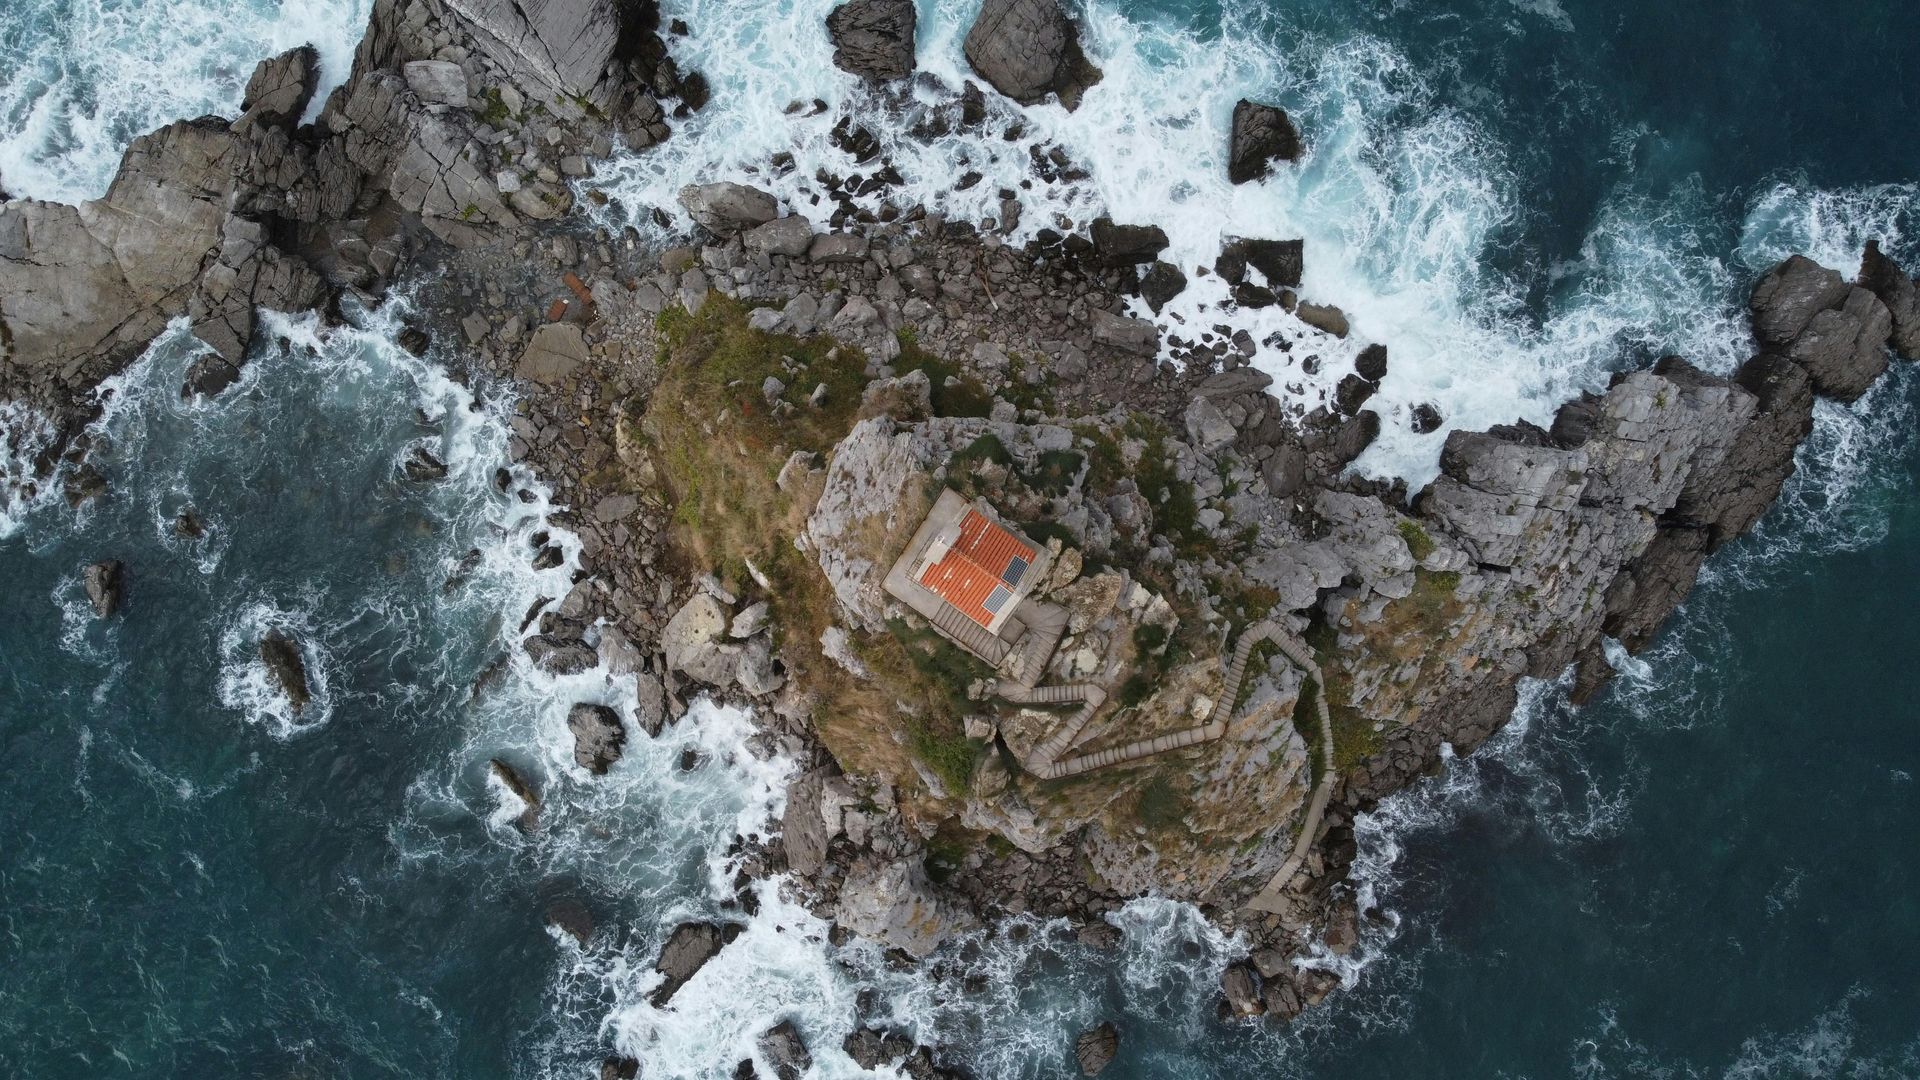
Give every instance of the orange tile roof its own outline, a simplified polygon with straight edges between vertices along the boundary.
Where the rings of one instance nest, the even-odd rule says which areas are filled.
[[[990,628],[1012,597],[1011,590],[1037,558],[1035,550],[975,510],[970,510],[961,521],[959,538],[940,560],[925,569],[918,581],[981,626]],[[996,604],[995,589],[1003,589]]]

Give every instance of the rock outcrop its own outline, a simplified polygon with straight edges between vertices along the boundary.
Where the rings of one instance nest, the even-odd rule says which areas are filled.
[[[1920,287],[1892,259],[1883,254],[1877,240],[1870,240],[1865,248],[1858,284],[1876,295],[1887,308],[1892,322],[1892,347],[1902,356],[1910,360],[1920,359]]]
[[[1797,254],[1773,269],[1754,287],[1751,302],[1755,335],[1764,350],[1778,352],[1806,368],[1818,393],[1848,403],[1860,397],[1886,369],[1888,341],[1894,330],[1893,317],[1886,304],[1869,289],[1847,284],[1840,274]],[[1884,270],[1875,264],[1877,280],[1884,282]],[[1898,287],[1889,290],[1899,299]]]
[[[608,706],[586,703],[572,705],[567,717],[567,726],[574,739],[574,762],[594,775],[604,775],[621,757],[626,735],[618,713]]]
[[[1100,73],[1086,58],[1079,44],[1079,31],[1056,0],[985,0],[964,42],[964,51],[971,68],[1001,93],[1023,105],[1035,105],[1054,93],[1068,110],[1076,109],[1085,90],[1099,81]]]
[[[797,1027],[792,1020],[783,1020],[758,1038],[758,1047],[761,1055],[773,1069],[776,1080],[798,1080],[812,1067],[813,1059]]]
[[[648,996],[655,1008],[664,1007],[678,990],[721,950],[728,940],[722,927],[711,923],[689,922],[678,925],[669,936],[655,965],[655,970],[663,976],[663,981]]]
[[[123,604],[126,577],[124,564],[118,560],[105,560],[88,566],[83,573],[83,586],[89,602],[98,618],[105,619],[116,613]]]
[[[1237,186],[1266,176],[1271,170],[1273,161],[1296,161],[1304,150],[1300,135],[1285,111],[1277,107],[1241,99],[1235,105],[1232,116],[1228,165],[1229,181]]]
[[[292,636],[281,630],[276,629],[268,632],[260,641],[259,653],[271,677],[286,697],[296,715],[302,712],[309,703],[311,693],[304,658],[299,644]]]
[[[919,958],[930,954],[945,940],[977,925],[977,919],[962,906],[939,894],[916,861],[889,860],[863,859],[849,871],[841,888],[838,909],[839,922],[848,929]]]
[[[827,17],[827,27],[834,46],[834,63],[843,70],[873,81],[889,81],[909,77],[915,68],[915,34],[917,17],[913,0],[851,0],[836,7]]]

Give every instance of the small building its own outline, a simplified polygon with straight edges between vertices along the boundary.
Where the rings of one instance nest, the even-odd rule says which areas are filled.
[[[1030,687],[1037,682],[1065,630],[1068,614],[1059,606],[1035,601],[1031,595],[1052,568],[1048,548],[1035,544],[999,518],[984,500],[971,501],[950,489],[944,490],[884,580],[885,591],[922,616],[945,637],[999,671]]]

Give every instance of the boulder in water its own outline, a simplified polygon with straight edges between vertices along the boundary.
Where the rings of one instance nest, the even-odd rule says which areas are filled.
[[[1786,350],[1788,358],[1802,365],[1812,377],[1816,392],[1844,403],[1859,399],[1888,367],[1887,345],[1893,329],[1891,315],[1885,304],[1867,289],[1851,287],[1841,307],[1818,311]]]
[[[523,647],[536,666],[552,674],[574,674],[591,669],[599,663],[596,651],[577,639],[539,633],[525,640]]]
[[[915,34],[917,17],[914,0],[851,0],[835,8],[827,17],[827,28],[834,45],[834,63],[843,70],[877,82],[909,77],[915,66]]]
[[[624,1056],[606,1057],[601,1064],[600,1080],[635,1080],[639,1073],[640,1062],[633,1058]]]
[[[1230,283],[1237,284],[1244,282],[1247,268],[1251,266],[1262,274],[1271,287],[1299,287],[1303,273],[1304,240],[1279,240],[1252,238],[1233,238],[1224,244],[1214,266],[1215,272]]]
[[[605,705],[578,703],[569,710],[567,725],[575,740],[574,761],[594,775],[604,775],[621,756],[626,736],[617,711]]]
[[[1023,105],[1038,104],[1053,92],[1068,110],[1076,109],[1085,90],[1098,82],[1102,74],[1086,58],[1080,47],[1078,30],[1056,0],[985,0],[963,44],[968,64],[999,92]]]
[[[1765,349],[1784,352],[1820,312],[1838,306],[1848,297],[1849,287],[1838,272],[1827,269],[1805,256],[1796,254],[1778,264],[1757,282],[1750,298],[1750,308],[1755,335]]]
[[[1157,314],[1186,288],[1188,282],[1184,273],[1175,265],[1162,261],[1156,261],[1142,279],[1141,295],[1153,312]]]
[[[524,832],[531,832],[536,828],[541,801],[535,789],[510,765],[500,758],[492,758],[489,763],[490,774],[495,778],[526,806],[515,824]]]
[[[190,540],[198,539],[205,535],[205,523],[192,507],[181,509],[174,522],[174,532],[177,537]]]
[[[588,944],[595,926],[591,912],[581,900],[572,896],[562,896],[549,901],[546,906],[545,919],[547,925],[569,935],[583,948]]]
[[[1377,383],[1385,376],[1388,366],[1388,352],[1386,346],[1378,343],[1366,346],[1355,360],[1355,372],[1365,379]]]
[[[795,1024],[790,1020],[784,1020],[760,1036],[758,1043],[760,1052],[772,1067],[778,1080],[799,1080],[812,1066],[811,1055]]]
[[[210,398],[217,395],[237,381],[240,374],[238,367],[218,354],[210,352],[196,359],[187,369],[181,391],[182,400],[197,396]]]
[[[271,676],[288,699],[295,714],[300,713],[310,701],[310,690],[303,656],[298,642],[284,631],[277,629],[268,632],[260,641],[259,652]]]
[[[1119,1033],[1117,1027],[1109,1021],[1080,1033],[1075,1039],[1075,1057],[1082,1074],[1089,1077],[1096,1076],[1106,1068],[1116,1057],[1119,1046]]]
[[[1323,305],[1303,302],[1298,305],[1295,311],[1296,317],[1306,324],[1338,338],[1343,338],[1348,334],[1350,327],[1347,317],[1341,309],[1332,305]]]
[[[1427,434],[1438,430],[1444,421],[1437,407],[1430,403],[1421,403],[1412,409],[1410,415],[1410,425],[1415,434]]]
[[[418,483],[431,483],[446,479],[449,474],[448,465],[425,446],[417,445],[412,449],[403,463],[403,470],[408,480]]]
[[[125,577],[124,564],[117,560],[105,560],[88,566],[83,573],[84,590],[97,616],[102,619],[110,617],[120,608],[124,597]]]
[[[67,476],[64,482],[64,495],[69,506],[76,509],[81,505],[106,493],[108,489],[107,479],[91,463],[81,465]]]
[[[1243,184],[1267,175],[1274,161],[1295,161],[1304,150],[1299,133],[1283,109],[1242,99],[1236,103],[1232,117],[1228,171],[1230,183]]]
[[[664,1007],[681,986],[693,977],[725,945],[725,936],[721,927],[711,923],[689,922],[678,925],[668,938],[655,965],[655,970],[664,976],[665,980],[649,994],[649,1001],[657,1008]]]

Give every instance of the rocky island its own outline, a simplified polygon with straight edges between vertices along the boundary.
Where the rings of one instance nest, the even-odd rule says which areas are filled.
[[[257,350],[287,347],[260,333],[260,307],[346,320],[391,302],[408,311],[401,345],[444,361],[481,394],[515,396],[513,456],[550,484],[583,553],[573,592],[526,613],[514,645],[544,670],[635,676],[637,732],[609,707],[580,703],[567,718],[581,770],[603,775],[631,740],[656,736],[703,694],[750,705],[767,749],[796,761],[778,844],[742,853],[743,875],[771,876],[835,926],[935,966],[958,935],[1010,914],[1067,918],[1096,944],[1115,934],[1101,917],[1142,894],[1187,901],[1251,946],[1220,987],[1227,1014],[1286,1021],[1328,996],[1338,978],[1303,958],[1352,947],[1363,912],[1347,882],[1355,815],[1479,746],[1514,714],[1520,680],[1569,678],[1582,701],[1612,677],[1609,648],[1646,649],[1714,552],[1754,527],[1792,472],[1818,397],[1854,401],[1900,356],[1920,356],[1920,303],[1913,280],[1870,244],[1855,275],[1792,257],[1753,285],[1753,358],[1722,375],[1669,356],[1564,404],[1550,423],[1449,431],[1435,407],[1414,409],[1413,428],[1439,441],[1439,475],[1417,491],[1350,471],[1382,427],[1369,401],[1391,369],[1394,342],[1369,343],[1317,408],[1286,406],[1255,357],[1308,366],[1356,331],[1342,311],[1300,293],[1312,249],[1249,224],[1208,266],[1173,265],[1158,227],[1114,220],[1060,221],[1020,246],[1004,240],[1024,210],[1010,188],[995,220],[958,222],[907,204],[874,213],[853,200],[890,187],[882,140],[849,117],[836,130],[850,173],[816,176],[810,204],[785,204],[749,175],[713,178],[642,214],[696,223],[675,247],[601,225],[597,163],[664,142],[713,92],[673,60],[674,31],[647,0],[378,0],[350,75],[308,122],[318,55],[298,48],[259,65],[239,117],[184,120],[135,140],[105,197],[76,206],[17,199],[0,203],[0,394],[52,419],[36,483],[61,485],[75,504],[106,494],[83,433],[101,385],[178,318],[207,346],[181,393],[218,396]],[[851,0],[819,29],[910,139],[986,124],[985,95],[1074,107],[1101,76],[1056,0],[987,0],[964,42],[976,82],[952,88],[914,68],[915,7],[904,0]],[[1301,156],[1303,136],[1277,105],[1245,101],[1232,114],[1230,180],[1249,183]],[[689,922],[667,942],[658,1006],[731,941],[729,927]],[[846,1048],[861,1063],[945,1076],[938,1049],[865,1029]],[[1208,275],[1229,286],[1214,328],[1155,319],[1171,300]],[[274,635],[258,643],[297,711],[308,696],[299,643]],[[783,1077],[806,1069],[806,1033],[782,1022],[761,1043]],[[121,619],[122,566],[108,560],[85,579],[98,614]],[[1296,328],[1260,341],[1224,320],[1263,307],[1291,312]],[[1088,1075],[1125,1051],[1111,1025],[1081,1035],[1076,1052]],[[404,463],[410,482],[444,480],[447,465],[424,446]],[[540,798],[504,761],[495,771],[536,821]],[[1073,161],[1035,148],[1036,184],[1073,172]],[[555,567],[563,556],[544,533],[526,560]],[[603,1076],[634,1076],[634,1063],[613,1056]],[[482,695],[505,657],[474,676]]]

